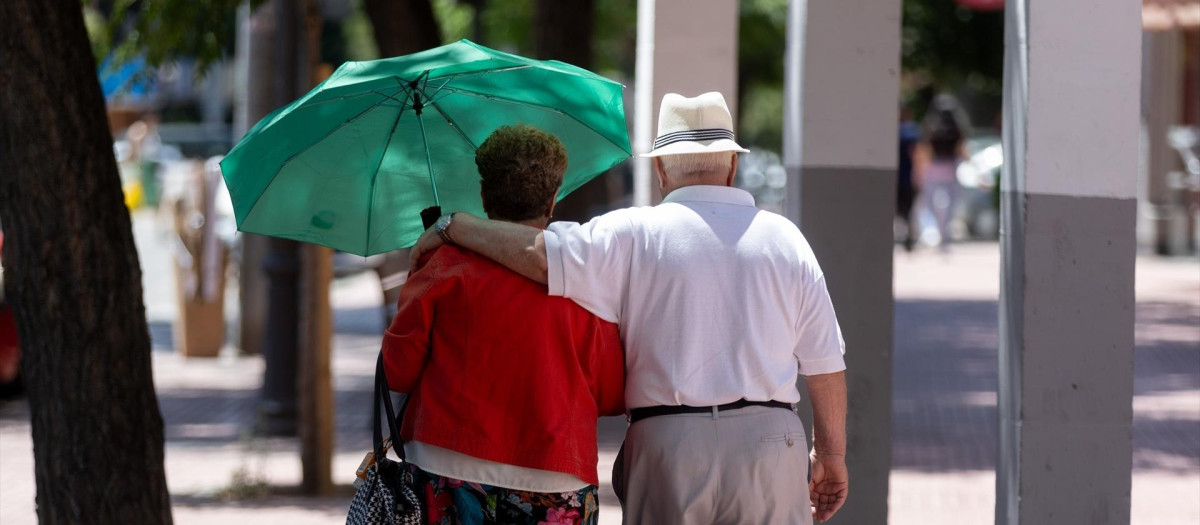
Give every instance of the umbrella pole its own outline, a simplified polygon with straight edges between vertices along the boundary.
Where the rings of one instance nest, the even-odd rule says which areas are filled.
[[[423,106],[418,92],[414,94],[415,100],[415,111],[417,116],[426,155],[427,167],[428,172],[434,199],[435,205],[440,207],[440,201],[437,189],[427,137],[423,121]]]

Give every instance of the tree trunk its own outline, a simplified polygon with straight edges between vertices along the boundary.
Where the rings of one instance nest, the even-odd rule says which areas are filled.
[[[440,28],[435,18],[430,0],[364,0],[363,5],[373,27],[374,37],[382,57],[391,57],[408,54],[439,46],[443,43]]]
[[[41,523],[171,523],[170,502],[163,469],[163,425],[153,387],[149,340],[142,297],[141,275],[128,212],[125,207],[95,65],[78,0],[6,0],[0,3],[0,215],[6,234],[5,256],[7,293],[13,305],[22,347],[22,371],[27,379],[34,448],[38,515]]]
[[[328,495],[333,493],[332,462],[335,437],[334,428],[335,399],[332,378],[332,310],[330,300],[330,284],[333,272],[332,249],[322,246],[305,243],[302,247],[301,286],[301,300],[305,306],[301,316],[299,375],[298,408],[302,474],[301,493],[312,495]]]
[[[590,68],[592,63],[595,13],[595,0],[536,0],[534,25],[535,35],[535,51],[537,58],[557,60],[584,68]],[[582,222],[608,210],[611,199],[606,181],[609,174],[603,173],[565,197],[555,208],[555,219]]]
[[[535,33],[535,52],[538,58],[557,60],[584,68],[590,68],[592,63],[595,8],[595,0],[536,0],[534,25]]]
[[[327,495],[333,493],[332,467],[334,438],[334,393],[332,383],[331,359],[333,327],[330,292],[333,270],[331,249],[313,244],[302,244],[300,251],[300,291],[301,303],[298,342],[298,382],[297,401],[302,472],[301,491],[309,495]],[[296,58],[308,76],[303,81],[309,86],[314,86],[325,80],[319,69],[322,22],[322,16],[316,0],[303,0],[301,14],[304,21],[300,51]]]

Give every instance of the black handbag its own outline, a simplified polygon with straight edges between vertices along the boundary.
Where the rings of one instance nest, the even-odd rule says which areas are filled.
[[[405,455],[392,404],[383,364],[382,351],[377,362],[373,408],[373,451],[369,452],[359,468],[359,482],[356,482],[357,490],[349,508],[346,525],[420,525],[422,521],[422,505],[413,487],[414,481],[411,473],[404,463]],[[391,437],[384,439],[382,433],[381,402]],[[389,447],[393,448],[401,461],[393,461],[387,458],[386,454]],[[401,418],[408,398],[401,407]]]

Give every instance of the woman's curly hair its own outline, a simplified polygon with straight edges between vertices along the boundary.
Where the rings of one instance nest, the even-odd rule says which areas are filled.
[[[565,147],[555,136],[529,125],[519,124],[511,126],[502,126],[491,134],[476,150],[475,162],[481,177],[481,189],[484,196],[488,215],[493,218],[511,221],[520,221],[537,218],[545,215],[561,184],[568,161]]]

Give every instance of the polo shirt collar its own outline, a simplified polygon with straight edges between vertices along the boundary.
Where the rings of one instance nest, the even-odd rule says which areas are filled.
[[[673,191],[663,199],[662,203],[697,202],[705,202],[755,207],[754,197],[748,192],[739,188],[723,186],[707,185],[692,185],[678,188]]]

